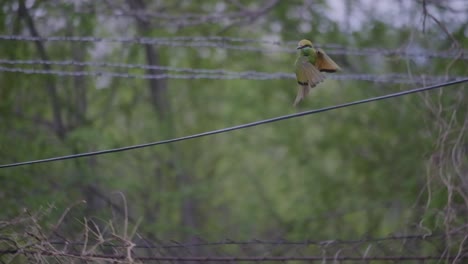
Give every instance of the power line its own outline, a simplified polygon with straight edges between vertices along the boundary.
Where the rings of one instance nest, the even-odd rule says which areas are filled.
[[[6,67],[0,66],[0,72],[9,72],[27,74],[50,75],[65,77],[70,76],[74,77],[83,76],[99,77],[104,76],[116,78],[145,79],[204,79],[227,80],[237,79],[258,80],[290,79],[294,79],[295,75],[291,73],[281,72],[265,72],[251,71],[237,72],[222,70],[200,69],[181,68],[164,66],[157,66],[137,64],[125,64],[97,62],[53,61],[17,61],[0,60],[0,63],[10,64],[21,63],[33,65],[33,62],[38,62],[38,64],[57,65],[73,65],[80,66],[113,67],[133,68],[162,70],[180,72],[187,72],[191,74],[174,74],[170,73],[148,74],[137,74],[122,72],[96,71],[72,71],[54,70],[32,69],[28,68]],[[327,78],[337,80],[348,80],[367,81],[379,83],[426,84],[431,84],[451,80],[459,80],[467,77],[465,76],[427,76],[423,75],[410,77],[407,74],[395,73],[377,75],[373,74],[340,74],[328,75]]]
[[[213,36],[187,36],[151,38],[147,37],[108,37],[108,38],[89,36],[60,36],[38,37],[18,35],[0,35],[0,40],[21,41],[67,42],[75,42],[96,43],[100,42],[107,43],[138,44],[147,44],[160,46],[177,47],[190,47],[197,48],[201,47],[227,49],[243,51],[275,53],[279,52],[294,53],[298,51],[294,48],[298,41],[287,41],[283,42],[260,39]],[[369,56],[370,55],[395,56],[416,57],[458,59],[468,60],[468,50],[437,51],[429,50],[416,51],[405,48],[396,49],[374,48],[358,48],[348,47],[338,44],[319,44],[316,46],[326,49],[327,54],[338,55]],[[259,44],[260,46],[237,45],[240,43]]]
[[[320,108],[292,114],[277,117],[225,128],[204,132],[187,136],[154,142],[135,145],[111,149],[105,150],[82,153],[56,157],[36,160],[20,162],[2,165],[0,165],[0,168],[4,168],[20,166],[64,160],[105,154],[125,151],[142,148],[166,144],[193,139],[232,131],[261,125],[304,116],[352,106],[392,98],[443,87],[463,83],[468,81],[468,77],[464,79],[423,87],[405,91],[365,99],[328,107]]]

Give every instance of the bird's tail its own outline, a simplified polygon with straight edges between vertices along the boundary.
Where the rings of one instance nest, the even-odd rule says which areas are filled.
[[[300,85],[298,90],[296,98],[293,104],[293,106],[297,106],[297,105],[301,100],[307,96],[310,91],[310,86],[308,85]]]

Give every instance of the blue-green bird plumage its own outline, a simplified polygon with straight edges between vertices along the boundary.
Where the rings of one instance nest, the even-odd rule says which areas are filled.
[[[295,72],[299,88],[294,104],[296,105],[311,91],[309,90],[325,79],[325,75],[320,72],[334,72],[340,69],[340,67],[320,49],[317,50],[313,48],[312,43],[308,40],[301,40],[298,45],[297,49],[299,50],[295,64]]]
[[[317,54],[314,48],[310,47],[300,49],[295,65],[295,70],[297,81],[300,87],[296,98],[294,104],[295,106],[300,101],[309,93],[310,89],[314,87],[325,79],[325,77],[315,66],[317,58]]]

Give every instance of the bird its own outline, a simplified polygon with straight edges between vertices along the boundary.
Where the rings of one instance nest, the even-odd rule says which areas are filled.
[[[316,49],[314,48],[312,42],[306,39],[302,39],[297,46],[298,53],[295,65],[295,71],[297,82],[299,86],[298,92],[295,100],[292,106],[297,106],[297,104],[307,96],[311,89],[324,80],[326,76],[321,72],[335,72],[342,69],[320,48]]]

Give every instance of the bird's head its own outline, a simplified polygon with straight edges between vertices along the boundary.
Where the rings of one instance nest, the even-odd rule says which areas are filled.
[[[308,48],[312,48],[312,42],[306,39],[302,39],[304,40],[299,41],[297,48],[298,49]]]

